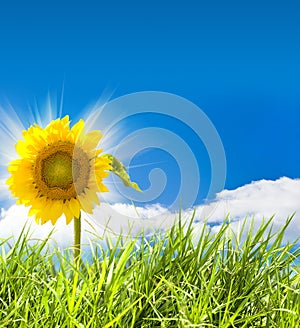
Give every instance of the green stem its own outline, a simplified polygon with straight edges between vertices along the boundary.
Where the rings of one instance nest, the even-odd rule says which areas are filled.
[[[80,254],[81,236],[81,214],[80,212],[79,218],[74,217],[74,256],[74,262],[76,267],[79,265],[80,261]]]

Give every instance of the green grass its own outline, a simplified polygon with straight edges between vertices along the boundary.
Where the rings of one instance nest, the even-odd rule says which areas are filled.
[[[112,327],[253,327],[300,327],[300,267],[295,260],[300,256],[300,249],[293,244],[282,246],[283,236],[291,218],[288,218],[285,228],[273,234],[271,231],[272,219],[262,224],[256,232],[250,228],[249,232],[242,231],[238,234],[233,233],[226,221],[217,233],[213,234],[207,229],[202,229],[196,237],[191,224],[182,225],[180,222],[163,235],[158,233],[147,239],[142,235],[134,239],[119,237],[116,243],[107,240],[107,246],[92,244],[92,259],[88,261],[78,270],[72,266],[70,251],[60,252],[48,248],[47,241],[28,243],[29,236],[24,231],[22,235],[8,250],[5,246],[10,241],[4,240],[0,243],[2,250],[0,258],[0,327],[85,327],[107,328]],[[55,263],[58,259],[60,264],[58,269]]]

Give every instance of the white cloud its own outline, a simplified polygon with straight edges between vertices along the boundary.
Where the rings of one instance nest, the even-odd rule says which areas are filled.
[[[279,228],[283,226],[288,216],[295,212],[295,216],[288,229],[286,239],[293,240],[300,236],[300,179],[292,179],[284,177],[274,181],[262,180],[245,185],[234,190],[224,190],[218,194],[215,200],[209,204],[196,206],[195,227],[201,226],[204,219],[211,224],[216,225],[213,229],[217,231],[217,224],[222,223],[228,212],[236,230],[239,223],[248,216],[253,216],[256,223],[259,224],[263,218],[268,218],[275,214],[274,228]],[[132,227],[130,233],[134,234],[142,229],[147,232],[157,229],[165,229],[171,226],[174,222],[176,215],[158,204],[141,207],[119,203],[112,205],[102,203],[100,207],[96,208],[92,217],[83,214],[83,243],[87,243],[88,238],[92,237],[94,232],[102,237],[106,227],[116,233],[128,233],[128,226]],[[2,210],[0,224],[0,238],[6,238],[10,236],[17,238],[25,222],[31,223],[32,237],[44,239],[53,228],[50,223],[40,226],[36,225],[32,218],[27,218],[28,211],[24,206],[14,205],[7,210]],[[72,245],[73,232],[72,234],[73,224],[66,226],[64,219],[60,219],[55,226],[53,237],[60,246],[64,247]],[[183,218],[189,218],[193,211],[185,210],[182,214]]]
[[[207,215],[210,223],[221,222],[225,215],[229,213],[232,221],[238,222],[245,219],[245,217],[253,217],[255,222],[259,224],[263,218],[267,219],[275,215],[273,222],[274,230],[283,226],[286,220],[291,214],[295,213],[293,220],[288,228],[286,238],[294,240],[300,236],[300,179],[292,179],[283,177],[274,181],[268,180],[264,180],[256,181],[233,190],[224,190],[218,194],[216,200],[210,204],[201,207],[201,216]]]

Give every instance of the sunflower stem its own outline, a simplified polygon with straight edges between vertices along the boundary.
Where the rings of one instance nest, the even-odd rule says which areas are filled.
[[[80,256],[81,248],[80,250],[81,244],[81,212],[78,218],[74,217],[74,263],[76,267],[79,265],[80,261]]]

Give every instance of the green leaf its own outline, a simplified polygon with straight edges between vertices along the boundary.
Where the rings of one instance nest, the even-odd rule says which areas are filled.
[[[111,166],[112,166],[111,172],[112,172],[118,176],[123,182],[124,185],[132,188],[138,191],[141,191],[137,183],[131,181],[129,176],[124,165],[116,158],[113,155],[109,154],[105,154],[100,157],[108,158],[111,162]]]

